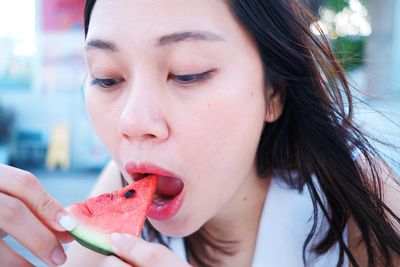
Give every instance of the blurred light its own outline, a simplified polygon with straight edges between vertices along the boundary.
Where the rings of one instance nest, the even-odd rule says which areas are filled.
[[[35,50],[35,45],[34,43],[36,15],[35,7],[35,0],[20,0],[6,1],[0,0],[0,38],[12,39],[17,44],[13,49],[14,55],[31,55]]]
[[[325,8],[320,9],[321,19],[318,23],[320,25],[324,25],[332,39],[335,39],[339,36],[369,36],[372,31],[368,16],[368,11],[366,7],[358,0],[349,0],[349,7],[344,8],[343,10],[338,13],[336,13],[332,10]],[[313,30],[314,26],[312,24],[311,29]]]
[[[28,37],[30,38],[34,35],[35,25],[35,0],[14,0],[12,1],[0,1],[0,36],[10,36],[14,38],[24,38]]]
[[[336,14],[335,12],[329,9],[325,9],[327,8],[323,9],[321,13],[323,18],[326,22],[330,23],[334,22]]]
[[[13,48],[13,55],[18,56],[29,56],[34,54],[36,50],[36,47],[34,42],[30,41],[25,41],[27,42],[23,42],[15,44]]]
[[[317,21],[317,22],[312,23],[311,28],[312,33],[316,35],[321,35],[321,33],[325,35],[329,34],[329,30],[327,24],[321,21]]]
[[[362,3],[358,0],[350,0],[349,2],[349,6],[351,10],[352,10],[356,13],[357,13],[363,16],[367,16],[368,15],[368,11],[366,7],[362,5]]]

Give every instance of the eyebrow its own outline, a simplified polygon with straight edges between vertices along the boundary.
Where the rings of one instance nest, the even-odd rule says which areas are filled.
[[[195,40],[199,40],[212,42],[225,41],[225,39],[218,35],[212,32],[208,31],[186,31],[184,32],[178,32],[163,36],[158,40],[158,45],[156,46],[166,46],[174,44],[185,41]]]
[[[168,46],[185,41],[199,40],[203,41],[214,42],[225,41],[224,38],[212,32],[208,31],[186,31],[180,32],[165,35],[159,38],[156,47]],[[91,49],[100,49],[109,52],[118,52],[118,49],[115,43],[99,39],[92,39],[94,40],[89,40],[85,46],[85,50],[87,51]]]
[[[94,39],[89,41],[88,41],[85,46],[85,50],[87,51],[93,49],[98,49],[103,50],[109,52],[118,52],[118,49],[114,42],[97,39]]]

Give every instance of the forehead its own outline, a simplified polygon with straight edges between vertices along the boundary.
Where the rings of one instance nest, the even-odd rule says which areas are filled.
[[[109,38],[125,36],[145,36],[162,35],[169,32],[173,32],[191,30],[209,30],[217,33],[228,33],[238,27],[233,18],[225,1],[221,0],[116,0],[98,0],[92,12],[89,28],[88,37],[93,36],[106,36]]]

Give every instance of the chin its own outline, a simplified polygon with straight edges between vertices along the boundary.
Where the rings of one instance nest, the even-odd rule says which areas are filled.
[[[190,235],[197,231],[202,225],[194,225],[193,223],[189,223],[188,221],[184,222],[184,221],[179,222],[175,220],[163,221],[153,220],[149,218],[149,220],[153,227],[158,231],[165,235],[173,237],[185,237]]]

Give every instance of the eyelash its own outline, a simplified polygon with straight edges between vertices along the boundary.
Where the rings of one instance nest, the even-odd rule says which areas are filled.
[[[114,86],[121,81],[119,80],[121,79],[111,79],[113,78],[108,79],[104,79],[94,78],[91,82],[90,84],[93,86],[98,85],[103,88],[106,89],[110,88]]]
[[[177,75],[173,74],[169,74],[168,79],[172,79],[176,81],[178,83],[184,85],[188,85],[201,82],[211,78],[213,74],[214,70],[210,70],[199,74]],[[122,79],[105,78],[107,79],[94,78],[90,83],[90,85],[95,86],[97,85],[105,89],[108,89],[113,87],[122,81],[120,80]]]
[[[187,85],[195,83],[199,83],[206,80],[211,78],[213,74],[214,70],[210,70],[203,73],[197,74],[180,75],[170,74],[168,78],[171,79],[175,80],[178,83],[183,85]]]

